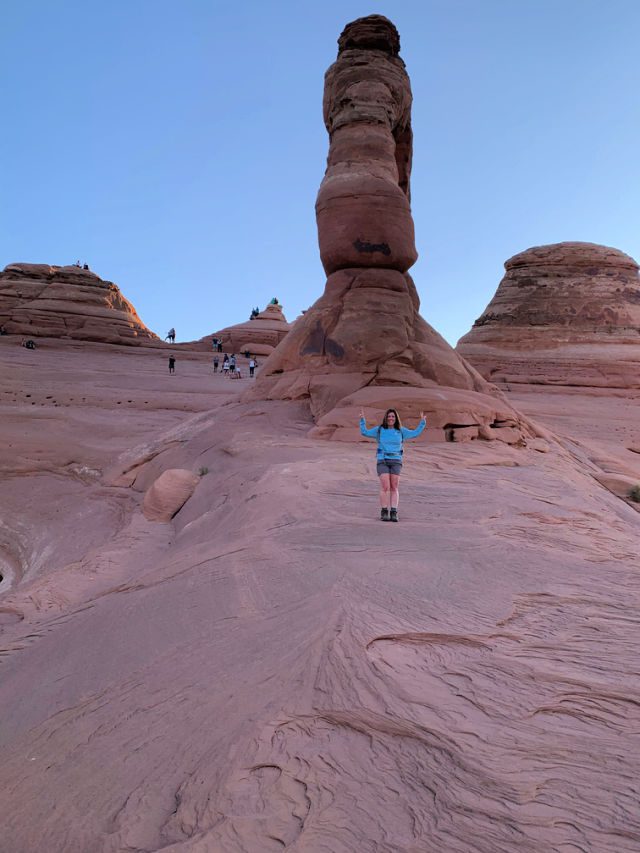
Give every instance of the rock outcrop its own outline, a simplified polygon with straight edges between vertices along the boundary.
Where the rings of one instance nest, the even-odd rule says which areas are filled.
[[[160,339],[145,326],[138,316],[134,307],[113,282],[103,280],[91,271],[72,266],[52,266],[45,264],[14,263],[7,266],[0,274],[0,324],[4,325],[7,333],[32,337],[69,338],[77,340],[124,344],[158,343]]]
[[[377,387],[376,397],[402,407],[404,415],[414,416],[424,408],[431,424],[440,430],[456,426],[486,427],[516,417],[507,404],[420,316],[417,291],[408,271],[417,258],[410,204],[410,175],[412,158],[411,89],[403,60],[399,56],[399,35],[392,22],[378,14],[348,24],[339,39],[338,59],[326,72],[323,104],[324,120],[330,139],[327,169],[318,194],[316,210],[321,259],[328,277],[323,296],[310,308],[268,360],[250,397],[273,399],[309,399],[318,427],[317,434],[340,437]]]
[[[148,521],[168,523],[192,495],[199,480],[198,476],[189,470],[179,469],[170,469],[164,471],[153,483],[146,492],[143,502],[143,512]]]
[[[623,388],[640,388],[640,280],[638,264],[629,256],[616,249],[591,243],[566,242],[531,248],[505,261],[506,272],[485,312],[458,344],[457,349],[482,375],[494,382]]]
[[[228,352],[242,353],[248,350],[253,354],[258,355],[269,356],[289,332],[292,326],[287,322],[281,304],[270,304],[252,319],[242,323],[222,329],[212,335],[222,341],[224,350]],[[211,349],[211,336],[205,339],[207,343],[207,348]]]

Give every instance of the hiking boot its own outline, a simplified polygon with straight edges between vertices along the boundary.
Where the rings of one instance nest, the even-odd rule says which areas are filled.
[[[382,508],[380,514],[380,520],[383,521],[389,521],[389,510],[386,508]]]
[[[397,511],[397,509],[393,508],[391,508],[389,521],[393,522],[397,522],[399,521]]]

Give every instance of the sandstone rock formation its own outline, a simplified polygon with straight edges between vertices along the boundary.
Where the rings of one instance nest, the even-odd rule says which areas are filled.
[[[220,330],[212,335],[222,340],[225,352],[243,353],[247,350],[256,355],[268,356],[286,336],[291,328],[285,317],[282,306],[278,304],[268,304],[264,310],[251,320]],[[204,339],[207,343],[207,349],[211,348],[211,335]]]
[[[482,375],[494,382],[526,383],[613,388],[640,388],[640,279],[637,262],[621,251],[592,243],[567,242],[531,248],[510,258],[505,264],[506,273],[485,312],[458,344],[457,349]]]
[[[102,347],[53,341],[46,355],[0,344],[0,626],[2,634],[0,805],[3,853],[153,851],[246,853],[250,851],[444,851],[451,853],[570,851],[638,853],[640,842],[637,802],[639,682],[637,660],[639,512],[613,493],[623,486],[576,453],[576,440],[594,435],[640,448],[637,406],[585,403],[584,417],[561,422],[571,441],[515,449],[498,442],[409,445],[399,525],[379,524],[373,446],[311,440],[307,403],[238,402],[239,386],[211,373],[208,356],[185,352],[179,359],[179,384],[168,379],[164,357],[151,347]],[[149,523],[141,510],[144,493],[169,470],[197,471],[205,465],[209,472],[170,523]]]
[[[353,438],[353,426],[360,406],[368,406],[372,386],[380,389],[380,399],[401,406],[404,414],[412,416],[425,409],[430,425],[440,430],[454,426],[487,427],[518,418],[501,397],[420,317],[418,294],[408,271],[417,258],[410,204],[410,176],[412,156],[411,89],[404,63],[399,56],[399,36],[392,22],[378,14],[349,23],[340,37],[338,58],[325,75],[323,111],[330,142],[327,168],[316,203],[320,255],[328,278],[323,296],[305,314],[267,362],[250,397],[273,399],[309,399],[320,435]],[[464,406],[458,392],[468,395]]]
[[[200,478],[189,470],[181,469],[169,469],[164,471],[153,483],[147,491],[143,501],[143,512],[148,521],[169,522],[192,495]]]
[[[77,340],[128,344],[157,343],[160,339],[142,323],[133,306],[114,283],[103,280],[91,271],[72,266],[52,266],[45,264],[14,263],[7,266],[0,274],[0,322],[8,333],[33,337],[65,337]]]

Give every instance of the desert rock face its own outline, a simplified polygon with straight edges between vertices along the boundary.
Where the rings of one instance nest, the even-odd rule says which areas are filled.
[[[486,378],[494,382],[523,383],[611,388],[640,388],[640,281],[637,262],[619,250],[590,243],[567,242],[531,248],[505,262],[506,273],[485,312],[458,344],[457,349]]]
[[[248,350],[253,354],[268,356],[286,336],[291,328],[285,317],[282,306],[278,304],[270,304],[252,320],[228,327],[217,332],[213,335],[221,340],[225,351],[229,352],[242,353]],[[210,350],[210,337],[206,337],[207,347]]]
[[[349,23],[340,37],[338,59],[326,72],[323,107],[324,119],[330,140],[327,169],[319,191],[316,207],[320,253],[328,278],[323,296],[308,310],[269,359],[250,396],[255,399],[309,399],[320,436],[352,439],[359,408],[400,405],[405,415],[415,416],[424,408],[430,425],[441,433],[452,426],[487,429],[487,437],[502,421],[518,419],[508,405],[420,316],[416,287],[407,272],[417,258],[410,204],[410,175],[412,155],[411,90],[404,63],[398,55],[400,38],[394,25],[383,16],[374,15]]]
[[[159,339],[140,320],[133,305],[125,298],[114,283],[103,280],[93,272],[73,266],[60,267],[43,264],[16,263],[8,265],[0,274],[0,320],[9,334],[54,338],[60,337],[97,342],[130,344],[157,343]]]
[[[610,440],[640,449],[637,406],[585,403],[561,424],[565,435],[517,449],[499,441],[408,446],[399,526],[379,523],[374,445],[310,439],[308,403],[238,400],[242,384],[211,373],[209,354],[183,351],[169,377],[164,349],[55,341],[33,353],[0,339],[0,633],[2,650],[0,800],[3,852],[152,851],[179,853],[270,851],[444,851],[448,853],[574,850],[638,853],[640,837],[637,803],[639,680],[637,662],[639,512],[615,495],[623,478],[604,475],[580,450],[586,440],[600,453]],[[167,511],[159,524],[146,516],[154,490]],[[547,419],[548,402],[530,393],[532,416]],[[640,481],[640,454],[630,452],[626,476]]]

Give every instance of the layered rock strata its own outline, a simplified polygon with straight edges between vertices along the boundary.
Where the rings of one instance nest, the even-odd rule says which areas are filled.
[[[360,406],[376,409],[395,403],[408,416],[425,409],[431,425],[441,431],[454,425],[476,428],[514,420],[516,415],[495,391],[420,317],[417,291],[408,271],[417,258],[410,204],[410,175],[412,158],[411,89],[403,60],[399,56],[399,35],[393,24],[383,16],[373,15],[348,24],[340,37],[338,58],[325,75],[323,114],[330,141],[327,169],[317,197],[316,212],[321,259],[328,277],[323,296],[311,307],[269,359],[250,396],[273,399],[309,399],[319,434],[340,437],[346,428],[349,436]]]
[[[485,378],[498,382],[615,388],[640,388],[640,280],[638,264],[631,257],[616,249],[591,243],[566,242],[531,248],[505,261],[505,274],[485,312],[458,344],[457,349]]]
[[[287,322],[281,304],[268,304],[266,308],[251,320],[225,328],[212,335],[221,340],[225,351],[240,353],[248,351],[256,355],[269,356],[289,332],[292,326]],[[208,350],[211,345],[211,336],[205,339]]]
[[[32,337],[69,338],[77,340],[124,344],[157,343],[160,339],[144,325],[133,306],[114,283],[103,280],[91,271],[72,266],[52,266],[44,264],[17,263],[8,265],[0,274],[0,324],[4,326],[7,333]]]

